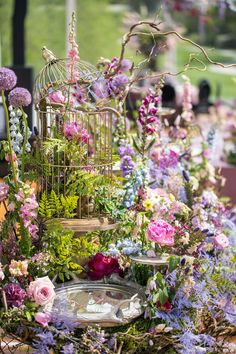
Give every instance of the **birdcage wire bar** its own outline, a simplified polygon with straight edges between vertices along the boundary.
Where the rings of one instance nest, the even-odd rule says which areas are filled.
[[[83,171],[92,172],[103,176],[110,184],[112,177],[112,113],[108,110],[89,112],[67,111],[63,114],[56,110],[49,104],[45,111],[38,110],[38,119],[39,135],[38,144],[42,161],[40,176],[40,193],[45,192],[47,196],[53,190],[58,196],[62,195],[68,195],[68,183],[70,176],[76,173],[76,171]],[[63,135],[63,128],[64,124],[74,122],[80,125],[81,129],[85,129],[90,138],[88,143],[79,143],[76,147],[76,156],[72,159],[68,159],[67,154],[59,149],[54,149],[53,152],[48,153],[46,145],[48,141]],[[77,213],[77,218],[90,218],[96,216],[101,216],[101,211],[94,207],[93,198],[90,196],[80,196],[78,200]],[[107,193],[110,192],[108,187]]]

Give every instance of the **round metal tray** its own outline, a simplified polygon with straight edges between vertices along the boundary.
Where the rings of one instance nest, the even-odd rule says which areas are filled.
[[[133,262],[136,263],[153,266],[167,265],[169,263],[169,259],[170,255],[163,255],[159,257],[137,256],[132,256],[130,257]]]
[[[52,305],[47,311],[67,315],[71,315],[76,321],[80,327],[93,324],[98,324],[104,327],[110,327],[128,323],[139,316],[143,313],[143,306],[145,299],[145,294],[139,290],[130,286],[89,282],[90,283],[80,283],[64,286],[56,290],[56,296]]]

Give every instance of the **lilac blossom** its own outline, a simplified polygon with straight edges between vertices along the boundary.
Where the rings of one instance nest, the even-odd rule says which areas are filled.
[[[31,96],[30,92],[26,89],[21,87],[18,87],[14,89],[9,93],[8,98],[10,105],[16,108],[17,107],[24,107],[30,105],[31,101]]]
[[[15,87],[17,80],[17,78],[14,72],[10,69],[3,67],[1,68],[0,69],[0,90],[4,90],[7,91],[12,89]]]

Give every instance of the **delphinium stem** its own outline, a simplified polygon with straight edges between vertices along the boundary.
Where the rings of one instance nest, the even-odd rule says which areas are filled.
[[[8,110],[5,99],[4,90],[2,90],[2,100],[4,108],[5,114],[6,127],[7,133],[7,137],[9,148],[10,162],[12,169],[13,179],[15,183],[16,191],[18,188],[18,183],[16,170],[13,157],[14,155],[11,142],[10,129],[9,115]]]
[[[21,106],[21,110],[24,124],[25,128],[25,133],[22,152],[21,170],[21,178],[23,182],[24,180],[24,173],[25,161],[26,145],[28,141],[28,133],[29,129],[28,128],[28,124],[26,116],[24,111]]]

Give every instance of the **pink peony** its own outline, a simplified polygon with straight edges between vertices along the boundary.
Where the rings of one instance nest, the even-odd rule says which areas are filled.
[[[35,314],[35,320],[44,327],[48,326],[48,323],[51,321],[52,317],[49,313],[48,313],[39,312]]]
[[[43,306],[47,305],[49,303],[54,299],[55,295],[54,286],[50,279],[46,275],[46,277],[39,278],[32,282],[30,284],[27,292],[28,292],[29,297],[33,299],[38,305]]]
[[[157,243],[161,245],[162,246],[173,246],[174,244],[174,238],[175,230],[172,226],[162,219],[158,219],[160,220],[155,220],[150,223],[148,227],[147,232],[149,240]]]
[[[214,243],[218,248],[223,249],[229,246],[229,241],[226,235],[222,234],[217,234],[219,235],[214,236],[212,239]]]
[[[55,91],[51,92],[48,96],[49,100],[54,103],[61,103],[61,104],[65,103],[65,98],[60,90],[59,91]]]
[[[88,274],[89,276],[92,280],[97,280],[103,278],[104,276],[108,276],[112,274],[113,273],[117,273],[122,276],[122,271],[116,258],[108,256],[104,256],[102,253],[98,253],[88,262],[88,266],[90,270]]]

